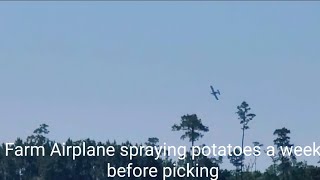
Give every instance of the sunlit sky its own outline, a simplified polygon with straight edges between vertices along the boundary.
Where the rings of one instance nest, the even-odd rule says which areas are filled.
[[[251,145],[253,141],[258,141],[266,145],[273,145],[273,131],[277,128],[286,127],[292,131],[291,140],[295,145],[308,145],[314,141],[319,144],[320,70],[320,2],[314,2],[0,2],[0,122],[0,142],[8,142],[20,137],[25,138],[42,123],[48,123],[50,132],[49,137],[61,142],[70,137],[74,139],[91,138],[102,141],[109,139],[121,142],[128,140],[135,142],[145,142],[148,137],[157,137],[166,144],[185,145],[190,143],[179,139],[181,133],[171,131],[171,126],[179,121],[182,115],[196,113],[211,130],[197,144],[239,145],[241,141],[241,128],[236,113],[236,106],[246,100],[257,117],[249,124],[250,128],[246,133],[245,144]],[[210,84],[221,91],[220,101],[216,101],[210,94]],[[271,163],[270,158],[262,156],[257,168],[264,168]],[[315,163],[320,158],[308,158],[309,163]]]

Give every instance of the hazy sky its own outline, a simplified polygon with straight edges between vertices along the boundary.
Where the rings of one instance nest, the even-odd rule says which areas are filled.
[[[63,142],[69,137],[76,139],[89,137],[98,140],[104,141],[108,139],[122,141],[145,142],[149,136],[159,137],[162,142],[179,145],[189,143],[179,140],[181,133],[171,132],[171,126],[179,121],[181,115],[196,113],[210,129],[199,143],[225,145],[229,144],[240,145],[241,131],[239,121],[235,113],[237,106],[245,99],[257,116],[250,124],[250,128],[247,132],[246,144],[251,145],[251,141],[259,141],[266,145],[273,145],[273,131],[277,128],[286,127],[292,131],[292,142],[298,145],[307,145],[314,141],[319,143],[320,71],[320,2],[41,2],[0,2],[0,9],[0,142],[12,141],[17,137],[27,137],[41,123],[47,123],[50,127],[50,138]],[[217,101],[211,96],[209,86],[212,84],[221,91],[221,100]],[[269,161],[259,164],[260,168],[272,162],[266,157],[260,157]],[[314,164],[319,158],[309,158]]]

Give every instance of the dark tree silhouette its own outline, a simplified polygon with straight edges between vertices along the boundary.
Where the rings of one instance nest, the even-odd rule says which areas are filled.
[[[208,127],[203,125],[201,119],[198,119],[197,115],[195,114],[191,114],[193,115],[185,115],[181,117],[181,121],[179,125],[175,124],[172,126],[172,130],[175,131],[185,131],[185,132],[181,137],[182,140],[188,138],[192,145],[193,146],[194,146],[194,142],[196,141],[203,136],[202,132],[208,132],[209,130],[209,128]]]
[[[284,127],[280,129],[276,129],[273,134],[278,137],[274,140],[274,144],[275,144],[278,150],[277,161],[280,161],[280,163],[278,167],[280,172],[281,172],[281,179],[284,180],[289,180],[290,178],[290,174],[291,168],[295,162],[296,160],[296,159],[293,153],[289,156],[285,155],[281,152],[281,148],[283,149],[287,147],[288,148],[290,148],[294,146],[294,145],[290,143],[290,137],[287,135],[291,133],[287,128]]]
[[[157,146],[158,148],[159,144],[158,146],[159,140],[159,139],[155,137],[150,137],[152,138],[148,138],[148,140],[145,144],[148,146]]]
[[[257,168],[257,153],[253,154],[255,155],[254,158],[254,165],[255,171],[257,171],[256,166]],[[260,148],[264,145],[259,142],[256,141],[252,143],[254,144],[252,145],[260,147]]]
[[[244,158],[243,154],[240,154],[240,149],[236,148],[238,149],[233,150],[235,151],[231,153],[231,156],[228,156],[228,160],[229,159],[231,164],[236,167],[235,174],[236,180],[238,179],[238,175],[240,171],[241,173],[241,165],[243,164],[243,160]]]
[[[168,156],[160,158],[156,160],[153,157],[142,155],[135,156],[131,161],[128,157],[119,154],[121,146],[132,146],[131,142],[120,143],[107,141],[101,142],[90,139],[73,140],[69,138],[65,143],[58,143],[46,137],[49,132],[48,126],[43,124],[35,130],[33,134],[24,139],[17,138],[12,147],[39,146],[44,146],[49,152],[52,148],[54,144],[61,148],[64,146],[78,146],[83,147],[83,142],[88,146],[102,146],[106,147],[113,146],[116,152],[114,156],[92,156],[80,155],[74,161],[72,158],[73,152],[67,156],[59,156],[56,154],[52,156],[46,151],[46,156],[32,156],[28,154],[22,157],[16,156],[13,151],[6,155],[6,144],[0,145],[0,180],[94,180],[105,180],[109,179],[106,173],[106,164],[109,163],[116,167],[124,167],[131,163],[136,167],[156,167],[159,171],[158,176],[154,178],[150,177],[116,177],[110,179],[120,179],[127,180],[133,179],[138,180],[148,179],[163,180],[162,172],[163,167],[185,167],[187,163],[192,162],[190,152],[187,152],[186,159],[182,160],[173,160],[176,159]],[[283,156],[276,154],[274,158],[274,165],[270,165],[264,172],[259,171],[251,172],[244,172],[242,177],[246,180],[320,180],[320,167],[309,165],[305,162],[297,162],[294,156]],[[238,178],[243,158],[239,147],[235,152],[228,157],[231,163],[236,167],[236,171],[219,168],[219,180],[234,180]],[[274,135],[276,135],[274,142],[279,150],[282,147],[294,147],[290,142],[290,130],[283,128],[275,130]],[[195,161],[199,167],[218,167],[223,159],[201,155]],[[187,180],[191,179],[204,180],[209,180],[211,177],[199,177],[195,178],[187,177],[170,177],[166,180]],[[159,139],[155,137],[148,139],[147,145],[158,146]],[[198,132],[197,136],[190,136],[185,135],[185,137],[195,141],[200,138],[203,131],[197,130],[193,132]],[[193,117],[201,122],[195,123],[191,126],[186,126],[186,128],[178,128],[181,130],[192,132],[190,131],[195,124],[202,124],[201,121]],[[181,119],[192,119],[189,115]],[[135,144],[135,146],[142,146],[142,144]],[[189,124],[185,122],[178,125],[185,124]]]
[[[236,113],[238,114],[238,118],[240,121],[241,126],[242,124],[241,130],[242,128],[242,139],[241,146],[243,151],[245,136],[245,130],[249,129],[248,123],[253,119],[256,115],[252,113],[249,113],[249,112],[251,109],[248,104],[244,101],[245,102],[242,102],[240,106],[237,106],[238,111]],[[242,159],[240,171],[241,175],[241,179],[243,179],[243,174],[244,156]]]

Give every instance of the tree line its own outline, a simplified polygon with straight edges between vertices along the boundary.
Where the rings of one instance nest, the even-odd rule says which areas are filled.
[[[193,160],[188,151],[184,160],[176,160],[171,157],[164,156],[156,160],[152,157],[144,156],[136,156],[132,160],[117,153],[113,156],[97,156],[95,157],[81,156],[74,160],[69,156],[32,156],[30,155],[19,157],[11,153],[6,157],[6,146],[4,142],[0,148],[0,180],[79,180],[128,179],[142,179],[144,178],[129,177],[119,178],[121,177],[108,178],[106,172],[106,164],[110,163],[117,167],[124,167],[130,163],[137,167],[156,167],[159,171],[159,175],[155,178],[148,177],[145,179],[163,179],[161,171],[163,167],[185,166],[189,163],[207,167],[219,167],[228,160],[234,167],[234,169],[225,169],[219,168],[219,179],[224,180],[320,180],[320,168],[316,166],[307,164],[307,162],[299,162],[294,155],[289,156],[285,156],[281,153],[280,148],[295,146],[291,141],[290,136],[291,131],[284,127],[275,130],[273,134],[275,138],[273,142],[279,153],[274,156],[270,156],[271,165],[266,170],[262,171],[257,170],[257,156],[254,156],[254,161],[246,164],[244,154],[236,156],[232,154],[227,157],[209,157],[201,155]],[[209,127],[205,126],[200,118],[195,114],[188,114],[182,116],[179,122],[171,127],[173,131],[182,131],[181,139],[189,141],[192,146],[209,131]],[[33,133],[24,140],[17,138],[14,143],[14,146],[43,146],[48,152],[56,142],[48,138],[49,126],[45,124],[41,124]],[[239,120],[241,131],[241,146],[243,150],[245,142],[246,132],[249,128],[249,123],[257,116],[251,110],[248,103],[242,102],[237,108],[236,114]],[[114,141],[101,142],[90,139],[79,140],[75,141],[69,138],[64,144],[68,146],[80,146],[84,143],[93,146],[113,146],[118,153],[121,146],[142,146],[143,144],[132,144],[129,141],[121,143]],[[159,146],[159,139],[155,137],[150,137],[144,144],[148,146]],[[263,147],[262,143],[257,141],[251,143],[255,146]],[[170,178],[173,179],[195,179],[193,178]],[[194,178],[197,179],[211,179],[207,177]],[[235,149],[235,154],[241,150]],[[60,147],[63,144],[58,143]]]

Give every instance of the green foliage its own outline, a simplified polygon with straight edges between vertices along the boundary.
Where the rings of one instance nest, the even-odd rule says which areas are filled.
[[[296,162],[296,157],[292,154],[289,156],[283,155],[282,151],[281,153],[281,148],[290,148],[294,146],[294,145],[290,143],[290,137],[287,135],[290,134],[290,130],[289,130],[284,127],[280,129],[276,129],[273,134],[278,137],[274,140],[274,144],[275,144],[278,150],[278,154],[276,157],[276,161],[280,162],[281,163],[277,166],[280,173],[280,176],[282,180],[288,180],[293,178],[292,173],[292,167]]]
[[[240,119],[240,124],[242,125],[241,130],[242,128],[242,140],[241,145],[242,149],[244,148],[245,132],[245,130],[249,129],[248,123],[253,120],[253,119],[256,115],[252,113],[250,113],[248,112],[252,109],[248,106],[250,105],[244,101],[243,101],[240,106],[237,106],[237,110],[239,110],[236,112],[238,116],[239,121]],[[243,155],[241,158],[240,171],[241,175],[241,179],[243,180],[243,171],[244,161],[245,157]]]
[[[175,131],[185,131],[185,132],[181,137],[182,140],[188,138],[192,145],[193,147],[195,140],[196,142],[199,138],[203,137],[203,134],[200,132],[208,132],[209,130],[209,128],[208,127],[203,125],[201,119],[198,119],[197,115],[195,114],[191,114],[193,115],[185,115],[181,117],[181,121],[179,125],[175,124],[172,126],[172,130]]]
[[[242,102],[240,106],[237,106],[238,111],[236,112],[238,115],[238,119],[240,120],[240,124],[244,125],[242,127],[243,130],[248,129],[249,129],[248,123],[252,120],[253,120],[253,119],[256,115],[252,113],[249,113],[249,112],[251,109],[248,104],[244,101],[245,102]]]
[[[140,156],[136,156],[131,160],[127,156],[120,156],[120,146],[131,146],[131,142],[119,143],[114,141],[98,142],[91,139],[76,140],[68,139],[64,144],[58,143],[58,147],[67,146],[83,146],[84,143],[89,146],[104,146],[106,147],[113,146],[116,152],[114,156],[97,156],[93,157],[85,156],[80,156],[73,161],[72,154],[68,156],[60,156],[56,155],[50,156],[32,156],[28,154],[22,157],[16,156],[11,152],[7,157],[5,154],[5,144],[0,145],[0,180],[100,180],[111,179],[106,177],[106,169],[107,163],[111,163],[114,167],[127,166],[130,162],[135,167],[155,167],[159,170],[158,177],[154,178],[149,177],[145,178],[130,177],[116,178],[110,178],[116,180],[121,179],[125,180],[134,179],[138,180],[143,179],[156,179],[163,180],[162,172],[163,167],[172,167],[177,166],[184,167],[191,163],[210,168],[213,167],[219,167],[222,163],[222,157],[209,157],[201,155],[194,160],[192,160],[190,152],[187,152],[185,159],[177,161],[168,156],[162,157],[156,161],[154,157]],[[320,180],[320,168],[315,166],[308,165],[306,162],[298,162],[294,156],[284,156],[280,153],[273,157],[271,157],[273,164],[268,167],[264,172],[250,170],[250,168],[244,172],[240,171],[243,165],[244,155],[240,154],[240,150],[236,149],[234,153],[228,157],[231,164],[235,165],[235,170],[219,169],[219,180],[236,180],[240,177],[245,180]],[[192,144],[203,136],[202,132],[206,132],[210,129],[203,125],[200,119],[194,114],[182,116],[180,124],[172,126],[172,130],[177,131],[185,131],[180,139],[189,139]],[[24,140],[17,137],[14,146],[44,146],[47,155],[56,142],[49,139],[47,136],[49,132],[49,126],[45,124],[41,124],[33,133]],[[291,147],[295,146],[290,142],[290,130],[284,128],[274,130],[275,139],[274,142],[278,150],[282,147]],[[243,102],[238,108],[238,113],[243,132],[249,128],[248,123],[256,116],[249,113],[250,108],[247,103]],[[151,136],[145,144],[149,146],[159,146],[159,139]],[[206,177],[192,178],[166,178],[169,180],[183,179],[184,180],[195,179],[199,180],[206,179],[211,179]],[[260,142],[253,142],[253,146],[263,146]],[[142,147],[142,144],[135,144]],[[256,158],[253,164],[256,165]]]
[[[228,156],[228,160],[229,159],[231,164],[234,166],[235,166],[236,170],[235,168],[235,175],[237,179],[239,173],[241,173],[241,167],[243,163],[244,158],[244,154],[240,154],[240,149],[236,148],[234,152],[232,152],[231,156]]]
[[[144,143],[148,146],[158,146],[159,140],[159,139],[155,137],[150,137],[152,138],[148,138],[148,142]]]

